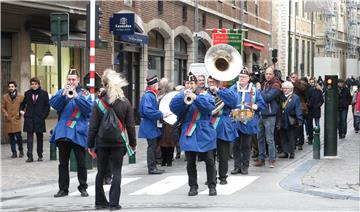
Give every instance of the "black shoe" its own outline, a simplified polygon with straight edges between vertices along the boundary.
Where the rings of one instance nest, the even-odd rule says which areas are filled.
[[[87,191],[85,190],[87,189],[82,189],[78,191],[80,192],[82,197],[88,197],[89,195]]]
[[[97,210],[109,209],[109,205],[107,204],[108,205],[104,204],[105,205],[100,204],[96,204],[95,207],[96,211]]]
[[[290,153],[290,154],[289,158],[292,159],[294,159],[295,155],[294,153]]]
[[[298,150],[303,150],[303,149],[302,145],[299,145],[298,148]]]
[[[214,187],[210,188],[209,189],[209,196],[216,196],[217,194],[216,188]]]
[[[168,162],[167,163],[167,167],[172,167],[172,161]]]
[[[225,179],[220,179],[220,185],[224,185],[228,184],[227,180]]]
[[[29,158],[25,161],[28,162],[33,162],[33,158]]]
[[[11,158],[17,158],[17,153],[15,151],[13,154],[12,152]]]
[[[148,174],[153,175],[162,174],[166,171],[163,170],[155,169],[151,170],[150,171],[149,169]]]
[[[309,139],[307,143],[310,145],[314,144],[313,143],[313,139]]]
[[[19,154],[19,158],[25,157],[24,156],[24,152],[22,151],[21,150]]]
[[[191,187],[188,193],[188,196],[194,196],[198,195],[198,191],[197,187],[193,186],[194,187]]]
[[[289,156],[289,154],[285,152],[283,152],[279,154],[278,157],[279,158],[288,158]]]
[[[121,205],[116,205],[118,206],[110,206],[109,209],[111,211],[119,210],[122,209]]]
[[[43,162],[43,158],[41,157],[39,157],[37,161],[41,162],[42,160]]]
[[[59,190],[54,196],[55,198],[59,197],[63,197],[68,195],[68,192],[63,190]]]
[[[180,159],[180,155],[182,155],[180,153],[176,153],[175,159]]]
[[[359,133],[359,130],[355,130],[355,133]]]
[[[241,172],[242,171],[238,168],[235,168],[235,169],[231,171],[231,174],[235,175],[236,174],[240,174]]]
[[[248,168],[241,168],[241,174],[243,175],[247,175],[248,173]]]
[[[164,166],[166,166],[166,161],[162,161],[161,164],[162,168]]]

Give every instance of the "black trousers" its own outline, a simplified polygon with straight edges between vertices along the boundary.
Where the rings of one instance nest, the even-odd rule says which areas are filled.
[[[240,137],[238,139],[234,144],[233,148],[234,158],[234,168],[237,169],[244,168],[248,168],[249,166],[250,155],[251,149],[251,144],[253,135],[247,135],[240,132],[239,133]]]
[[[172,165],[173,156],[174,152],[174,147],[161,147],[162,163],[161,165],[163,166],[166,165]]]
[[[78,189],[80,190],[87,189],[88,185],[87,184],[87,171],[85,161],[85,149],[81,146],[72,142],[71,140],[67,139],[60,139],[57,141],[57,145],[59,149],[59,164],[58,168],[59,172],[59,177],[58,181],[60,189],[68,192],[70,178],[69,177],[69,161],[71,149],[73,149],[76,158],[77,164],[77,175],[80,186],[79,184]]]
[[[305,124],[300,125],[302,126],[296,128],[297,130],[297,140],[296,145],[298,146],[302,146],[304,143],[304,128]]]
[[[188,183],[190,187],[194,187],[198,188],[197,177],[197,171],[196,167],[197,155],[201,160],[205,162],[206,166],[207,179],[208,187],[211,188],[215,188],[216,186],[216,170],[213,152],[213,150],[211,150],[207,152],[198,152],[186,151],[185,154],[187,162]]]
[[[156,152],[158,144],[157,141],[159,140],[156,138],[152,139],[147,139],[148,146],[147,147],[147,166],[149,171],[152,170],[156,169]]]
[[[125,147],[100,147],[96,150],[97,152],[97,169],[98,171],[96,176],[95,187],[96,185],[95,192],[95,205],[103,205],[118,206],[120,197],[121,189],[121,174],[122,170],[123,158],[126,152]],[[109,203],[107,200],[103,187],[103,180],[106,175],[108,171],[108,166],[110,162],[113,177],[109,194]]]
[[[34,133],[32,132],[27,132],[27,157],[29,158],[33,158],[33,137]],[[43,133],[37,133],[36,131],[37,143],[37,154],[39,158],[42,158],[43,156]]]
[[[282,128],[280,131],[281,142],[282,150],[287,153],[294,153],[296,141],[297,132],[298,130],[296,126],[290,126],[289,128],[285,129]]]
[[[219,139],[217,141],[217,155],[219,159],[218,169],[219,175],[219,179],[225,179],[227,178],[228,166],[228,162],[230,155],[230,142]]]

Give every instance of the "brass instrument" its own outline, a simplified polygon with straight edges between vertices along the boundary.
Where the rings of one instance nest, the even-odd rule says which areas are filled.
[[[188,89],[184,91],[185,94],[184,101],[186,105],[189,105],[193,103],[194,99],[193,97],[188,95],[189,94],[193,92],[189,89]]]
[[[240,54],[235,48],[230,45],[226,44],[218,44],[211,47],[207,52],[204,60],[205,66],[209,74],[210,75],[217,80],[224,82],[228,82],[231,81],[238,77],[239,74],[243,65],[242,59]],[[223,101],[216,95],[215,98],[215,104],[216,106],[212,113],[214,115],[224,107]],[[234,81],[230,84],[231,85],[235,82]]]
[[[73,98],[74,96],[74,90],[75,88],[74,87],[70,85],[65,85],[67,86],[67,90],[66,95],[68,98]]]

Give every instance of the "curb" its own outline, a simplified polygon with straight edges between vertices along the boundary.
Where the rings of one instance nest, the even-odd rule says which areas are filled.
[[[298,167],[279,183],[280,186],[285,189],[291,191],[323,197],[332,199],[355,200],[359,201],[360,199],[360,194],[353,193],[349,192],[344,192],[333,190],[326,190],[302,184],[302,179],[307,173],[311,168],[319,162],[318,160],[309,160]]]

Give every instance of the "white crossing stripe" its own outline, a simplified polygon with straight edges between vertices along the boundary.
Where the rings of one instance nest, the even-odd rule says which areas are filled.
[[[140,177],[134,177],[130,178],[122,178],[121,182],[121,186],[123,186],[134,181],[141,179]],[[88,187],[87,191],[90,197],[91,196],[95,196],[95,185],[91,185],[93,186]],[[109,191],[111,186],[112,185],[103,185],[104,191],[105,193]],[[68,195],[70,196],[79,196],[80,194],[80,192],[78,191],[74,192],[73,192]]]
[[[217,184],[216,188],[217,192],[217,195],[230,195],[241,189],[245,187],[257,179],[260,176],[231,176],[227,178],[228,184],[224,185]],[[203,190],[205,191],[200,192],[200,194],[204,194],[208,195],[209,193],[209,189]]]
[[[162,195],[167,193],[173,190],[177,189],[186,184],[188,180],[188,176],[186,175],[183,175],[179,176],[170,176],[162,180],[144,188],[130,194],[128,195]]]

